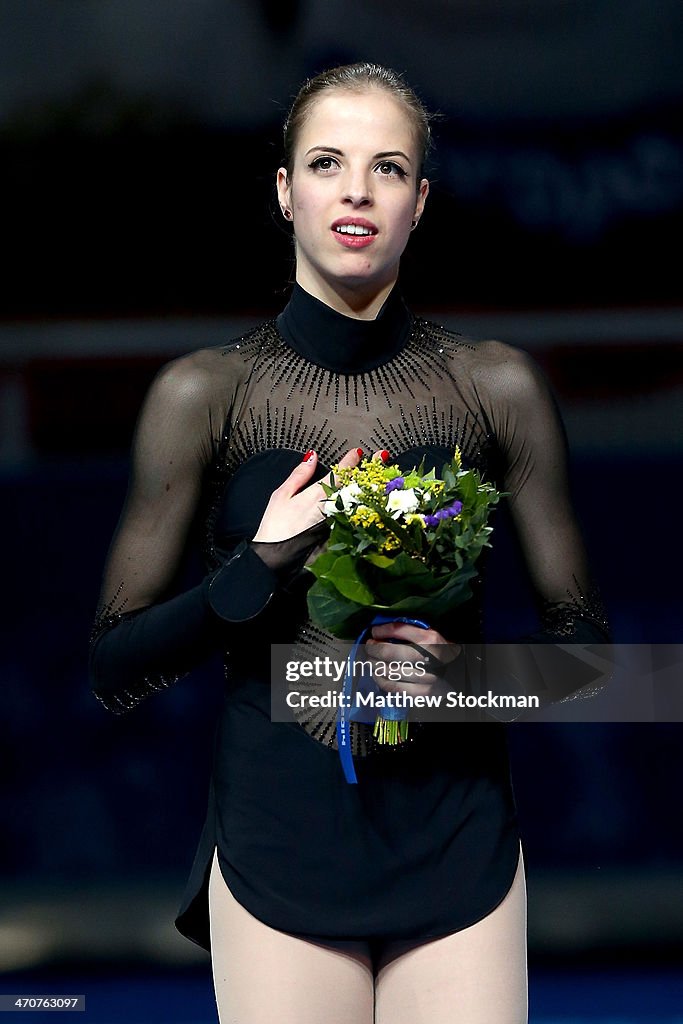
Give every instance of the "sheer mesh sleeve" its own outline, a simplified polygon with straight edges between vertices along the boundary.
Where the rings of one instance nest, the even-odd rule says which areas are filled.
[[[581,639],[607,641],[607,626],[603,609],[589,570],[586,554],[569,491],[566,436],[555,401],[538,366],[526,353],[503,346],[495,346],[505,351],[504,357],[496,360],[492,376],[498,398],[491,413],[505,468],[503,486],[509,494],[509,507],[537,598],[542,630],[534,636],[541,641]]]
[[[136,429],[128,494],[107,560],[97,616],[91,636],[90,671],[93,692],[111,712],[128,711],[149,694],[171,684],[220,647],[225,647],[241,622],[261,614],[277,589],[280,572],[302,548],[301,537],[276,545],[240,543],[223,564],[194,587],[181,593],[174,593],[178,573],[199,504],[205,470],[213,450],[212,424],[226,420],[230,390],[222,374],[216,374],[215,352],[207,350],[173,362],[160,372],[149,391]]]
[[[601,688],[586,684],[584,667],[562,647],[567,644],[609,644],[608,626],[598,590],[591,578],[585,550],[572,503],[569,486],[566,436],[555,400],[537,364],[525,352],[494,343],[486,343],[489,359],[484,359],[481,382],[486,396],[486,415],[490,418],[504,465],[503,488],[508,494],[509,508],[538,603],[540,629],[516,643],[488,647],[483,661],[479,650],[479,668],[501,693],[536,693],[544,703],[594,694]],[[506,600],[515,601],[514,580]],[[545,644],[543,652],[528,645]]]

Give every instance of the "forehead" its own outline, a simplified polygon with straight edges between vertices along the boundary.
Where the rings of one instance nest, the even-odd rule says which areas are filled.
[[[304,153],[311,147],[317,145],[335,147],[345,151],[351,147],[366,148],[374,153],[399,149],[408,151],[416,147],[414,122],[410,111],[403,102],[384,89],[372,88],[365,91],[331,89],[317,97],[309,107],[297,141],[297,149]]]

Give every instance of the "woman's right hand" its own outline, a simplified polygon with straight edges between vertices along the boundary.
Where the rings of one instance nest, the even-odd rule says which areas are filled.
[[[318,467],[317,454],[313,451],[308,451],[302,461],[271,495],[254,538],[254,542],[271,543],[287,540],[324,521],[321,504],[327,498],[320,483],[328,481],[329,475],[310,483]],[[352,467],[359,464],[363,454],[362,449],[355,448],[347,452],[338,465],[343,468]]]

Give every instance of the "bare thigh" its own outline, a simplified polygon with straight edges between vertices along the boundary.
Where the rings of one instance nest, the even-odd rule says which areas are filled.
[[[215,851],[209,884],[212,969],[220,1024],[319,1024],[373,1024],[373,972],[368,943],[360,942],[338,942],[334,947],[297,937],[270,927],[253,916],[234,897],[223,879]]]
[[[452,934],[407,949],[397,944],[385,946],[377,965],[376,994],[376,1024],[526,1024],[528,1017],[526,943],[526,890],[522,851],[513,884],[501,904],[479,922]]]

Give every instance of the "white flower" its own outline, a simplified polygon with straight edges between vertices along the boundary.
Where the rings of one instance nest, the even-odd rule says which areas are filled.
[[[337,504],[339,498],[341,498],[344,511],[349,511],[355,508],[359,503],[358,496],[362,494],[362,489],[356,481],[353,481],[322,502],[322,510],[324,515],[331,516],[339,511]]]
[[[406,489],[398,489],[391,491],[387,498],[386,507],[387,511],[391,514],[393,519],[398,519],[402,514],[415,512],[419,506],[419,500],[413,488]]]

